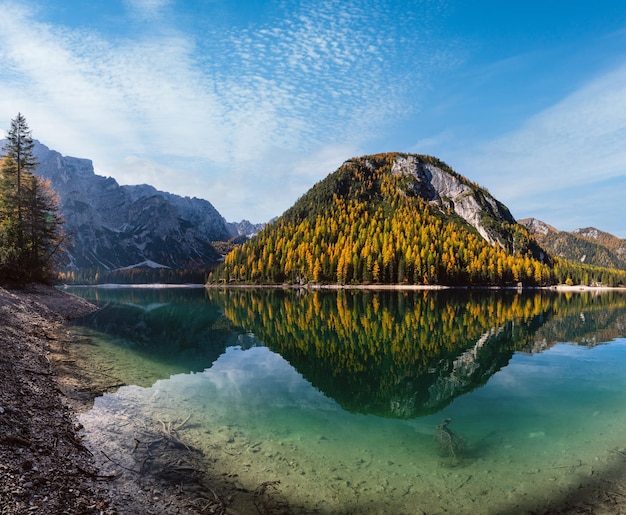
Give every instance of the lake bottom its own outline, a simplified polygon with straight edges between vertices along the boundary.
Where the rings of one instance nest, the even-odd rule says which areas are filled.
[[[175,375],[155,382],[151,387],[126,386],[96,399],[93,409],[79,416],[86,442],[94,451],[103,450],[113,469],[134,470],[130,475],[158,473],[183,486],[199,463],[213,475],[233,484],[238,490],[258,493],[258,511],[281,513],[427,513],[482,514],[545,513],[553,506],[561,506],[596,478],[626,468],[626,378],[622,372],[626,364],[626,340],[620,339],[612,343],[590,348],[561,343],[538,355],[515,354],[508,365],[491,377],[485,386],[457,398],[437,414],[406,420],[351,413],[313,387],[281,356],[264,347],[230,347],[204,372]],[[238,510],[236,495],[232,500],[233,510]],[[170,461],[165,456],[175,450]]]

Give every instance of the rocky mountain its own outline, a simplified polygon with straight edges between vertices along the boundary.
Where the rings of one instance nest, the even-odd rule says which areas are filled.
[[[225,220],[208,201],[196,198],[183,197],[160,191],[149,185],[120,186],[114,178],[96,175],[91,160],[65,156],[35,141],[34,153],[40,164],[35,173],[49,180],[60,199],[60,211],[65,221],[65,232],[69,235],[65,263],[68,270],[102,269],[109,270],[138,266],[182,268],[205,267],[222,259],[210,242],[231,239],[231,232]],[[0,149],[5,142],[0,141]]]
[[[621,239],[611,234],[592,227],[583,228],[572,231],[576,234],[579,235],[589,241],[596,242],[602,245],[618,255],[622,259],[626,259],[626,239]]]
[[[552,255],[572,261],[603,267],[626,270],[626,239],[621,239],[615,236],[592,227],[580,229],[571,232],[561,231],[539,220],[532,218],[528,218],[518,221],[530,230],[540,245]]]
[[[305,210],[314,209],[316,201],[323,205],[328,199],[328,192],[346,197],[355,195],[375,203],[387,194],[379,190],[380,184],[370,183],[359,176],[377,175],[382,170],[396,182],[396,192],[406,197],[420,198],[443,214],[454,214],[475,230],[490,244],[496,243],[512,251],[515,245],[510,229],[518,225],[507,207],[493,197],[485,190],[454,171],[444,163],[434,157],[408,154],[390,153],[352,159],[345,162],[339,170],[316,185],[285,213],[286,218],[300,217]]]
[[[314,186],[280,217],[253,238],[231,252],[210,280],[256,282],[337,283],[492,284],[547,284],[550,280],[549,258],[531,236],[527,228],[517,223],[507,208],[484,189],[462,176],[434,157],[399,153],[386,153],[351,159]]]
[[[513,249],[513,243],[507,230],[503,231],[503,224],[517,224],[507,207],[499,202],[486,191],[453,171],[445,164],[435,159],[425,159],[415,155],[399,155],[394,158],[391,168],[391,173],[396,176],[407,178],[407,193],[418,195],[426,200],[447,210],[451,210],[476,229],[481,236],[490,243],[497,243],[508,248]]]
[[[228,222],[227,227],[231,236],[231,237],[235,238],[241,236],[251,237],[255,235],[265,227],[266,223],[259,223],[255,224],[247,220],[243,220],[240,222]]]

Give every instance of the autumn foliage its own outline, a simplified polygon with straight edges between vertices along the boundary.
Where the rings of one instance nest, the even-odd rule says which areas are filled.
[[[209,280],[217,282],[274,283],[406,284],[483,285],[548,285],[554,280],[550,264],[539,259],[531,251],[534,241],[525,227],[499,220],[501,230],[510,235],[511,245],[491,244],[473,228],[448,208],[415,195],[407,185],[408,177],[390,173],[394,153],[368,157],[368,162],[352,160],[343,165],[339,170],[315,186],[280,218],[255,237],[231,252]]]

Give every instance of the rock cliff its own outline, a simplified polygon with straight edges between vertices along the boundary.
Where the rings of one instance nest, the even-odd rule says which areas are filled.
[[[392,174],[409,176],[415,179],[412,188],[416,194],[432,202],[436,202],[452,210],[478,231],[481,236],[491,243],[497,243],[502,246],[506,246],[505,238],[495,227],[503,222],[515,224],[515,220],[507,208],[484,190],[474,185],[445,167],[425,161],[414,155],[398,155],[394,160],[392,166]]]
[[[69,237],[65,261],[67,269],[115,269],[150,263],[154,266],[177,268],[201,267],[219,260],[220,256],[211,245],[212,241],[227,240],[230,236],[226,221],[208,201],[196,198],[183,197],[159,191],[149,185],[120,186],[114,178],[96,175],[91,160],[65,156],[36,141],[34,152],[40,164],[35,173],[49,180],[60,198],[60,211],[65,220],[65,231]]]

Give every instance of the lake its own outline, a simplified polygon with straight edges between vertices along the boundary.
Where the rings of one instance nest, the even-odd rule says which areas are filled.
[[[124,470],[157,475],[182,484],[203,467],[242,491],[263,493],[268,513],[273,502],[292,513],[443,513],[466,514],[541,513],[550,506],[560,506],[595,477],[624,470],[626,458],[626,293],[562,293],[547,291],[310,291],[290,289],[116,288],[83,287],[69,290],[98,304],[102,309],[73,323],[84,365],[110,379],[111,391],[96,398],[92,409],[80,415],[86,442]],[[166,450],[178,449],[181,455],[171,457]]]

